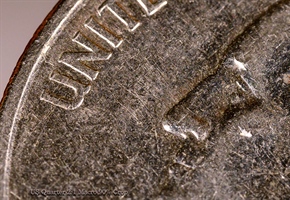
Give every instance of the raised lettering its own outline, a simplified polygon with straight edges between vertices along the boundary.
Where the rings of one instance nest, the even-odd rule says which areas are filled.
[[[115,2],[113,4],[107,5],[101,8],[99,12],[100,16],[102,16],[103,12],[109,12],[117,19],[123,24],[125,25],[128,30],[132,32],[133,31],[137,29],[141,24],[139,21],[129,14],[129,12],[123,7],[121,3]]]
[[[50,82],[47,86],[47,90],[41,95],[40,99],[65,109],[72,110],[77,108],[82,104],[85,95],[89,92],[90,88],[91,82],[96,79],[99,72],[98,65],[97,67],[95,61],[104,61],[110,59],[114,49],[118,48],[123,43],[123,37],[119,36],[124,33],[119,31],[125,24],[125,30],[134,31],[140,26],[139,20],[135,17],[136,13],[132,9],[132,5],[136,9],[140,6],[147,16],[151,16],[167,4],[167,1],[158,2],[158,0],[131,0],[131,2],[126,2],[114,1],[116,2],[106,4],[98,9],[99,16],[90,16],[84,24],[84,28],[77,32],[71,40],[84,50],[82,51],[78,50],[77,52],[69,51],[63,52],[59,60],[58,67],[49,77]]]
[[[84,99],[84,97],[89,91],[91,86],[87,85],[85,85],[77,81],[72,79],[72,78],[62,74],[55,70],[51,75],[49,79],[50,79],[49,85],[47,87],[55,88],[60,87],[62,87],[62,89],[66,89],[67,92],[63,95],[57,94],[55,90],[50,89],[46,91],[41,95],[40,99],[44,101],[48,102],[56,106],[69,110],[73,110],[79,107],[82,103]]]
[[[101,24],[98,20],[93,17],[91,17],[85,25],[85,27],[86,27],[96,34],[102,39],[105,41],[114,48],[118,48],[121,44],[123,41],[122,37],[119,36],[107,27],[106,26]]]
[[[148,16],[154,15],[155,13],[161,9],[166,5],[167,5],[167,1],[158,2],[157,0],[137,0],[137,1],[140,5],[144,11],[147,15]]]

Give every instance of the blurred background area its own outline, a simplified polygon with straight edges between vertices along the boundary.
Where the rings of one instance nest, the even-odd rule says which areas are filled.
[[[0,0],[0,99],[2,99],[4,91],[18,60],[22,54],[26,46],[31,38],[38,27],[42,22],[47,15],[58,1],[59,0]]]

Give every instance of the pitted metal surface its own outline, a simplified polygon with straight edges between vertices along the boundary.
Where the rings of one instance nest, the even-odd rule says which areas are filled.
[[[1,124],[1,198],[6,199],[31,199],[40,197],[53,198],[57,196],[64,199],[81,198],[168,199],[290,199],[290,146],[289,85],[290,63],[289,59],[290,1],[286,0],[181,1],[151,0],[106,1],[96,0],[66,0],[59,3],[21,60],[1,104],[0,120]]]

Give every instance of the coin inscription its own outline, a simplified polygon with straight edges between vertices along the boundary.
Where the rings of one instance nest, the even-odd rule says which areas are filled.
[[[11,92],[0,110],[1,138],[2,178],[0,190],[1,199],[32,199],[31,190],[39,188],[45,191],[93,191],[98,188],[110,191],[128,191],[125,198],[136,199],[289,199],[290,162],[289,155],[289,66],[289,0],[262,0],[244,1],[240,0],[200,1],[122,0],[64,0],[27,52],[18,75],[11,85]],[[40,94],[49,95],[46,100],[40,100]],[[107,198],[114,197],[112,193]]]
[[[138,1],[130,1],[125,4],[120,1],[118,1],[111,3],[104,3],[104,5],[99,8],[98,13],[91,16],[84,25],[86,31],[78,31],[72,39],[72,42],[76,43],[80,48],[80,50],[76,52],[63,52],[59,60],[58,67],[51,73],[50,77],[49,88],[41,94],[40,99],[44,101],[67,110],[73,110],[79,107],[82,103],[86,94],[91,90],[91,82],[97,78],[99,71],[97,67],[89,62],[98,62],[105,61],[110,59],[115,49],[119,47],[123,41],[123,37],[110,27],[112,24],[117,23],[117,27],[122,29],[124,26],[127,31],[132,32],[136,30],[141,24],[135,16],[134,9],[130,8],[131,7],[136,8],[136,4],[149,16],[153,15],[167,4],[167,1],[163,1],[159,2],[150,0],[151,1],[136,0]]]

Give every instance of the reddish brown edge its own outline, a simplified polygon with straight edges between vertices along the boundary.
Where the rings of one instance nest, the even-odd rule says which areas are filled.
[[[22,65],[21,64],[30,48],[33,43],[43,30],[48,21],[50,20],[59,7],[65,0],[59,0],[57,3],[45,18],[43,21],[39,26],[26,46],[24,51],[18,60],[15,68],[14,69],[12,74],[6,87],[4,91],[3,96],[0,103],[0,112],[1,114],[5,102],[10,92],[10,90],[15,79],[17,75],[20,70]]]

